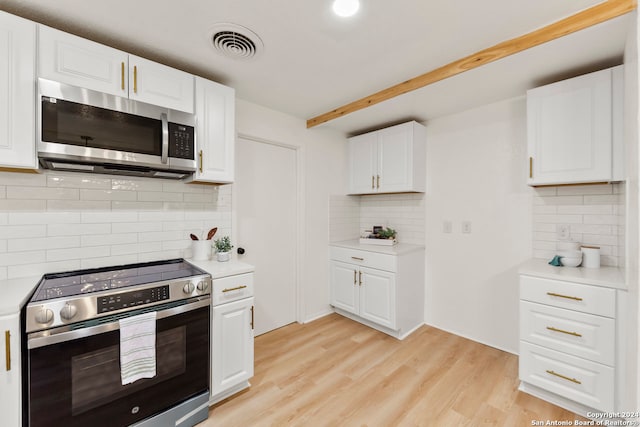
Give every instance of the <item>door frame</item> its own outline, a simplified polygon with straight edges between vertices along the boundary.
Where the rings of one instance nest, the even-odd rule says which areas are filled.
[[[241,133],[237,133],[236,140],[243,139],[253,142],[270,145],[292,150],[294,151],[296,168],[296,220],[295,259],[294,263],[295,267],[295,316],[296,322],[300,324],[305,323],[304,304],[304,288],[301,286],[304,268],[305,253],[299,249],[305,248],[304,235],[305,223],[304,182],[304,147],[257,137],[249,134]],[[238,236],[237,227],[237,193],[232,187],[232,236]],[[237,253],[232,254],[237,260]]]

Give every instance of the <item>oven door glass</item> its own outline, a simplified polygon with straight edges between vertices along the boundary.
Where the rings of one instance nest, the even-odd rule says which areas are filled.
[[[119,329],[36,348],[28,349],[29,401],[28,418],[30,427],[78,426],[126,426],[161,412],[208,390],[209,366],[209,304],[194,310],[158,319],[156,325],[156,377],[149,379],[142,379],[125,386],[120,383]]]
[[[125,113],[110,110],[93,106],[57,99],[52,103],[49,97],[43,96],[41,100],[42,110],[42,141],[93,148],[162,156],[162,122],[160,118],[156,119]]]

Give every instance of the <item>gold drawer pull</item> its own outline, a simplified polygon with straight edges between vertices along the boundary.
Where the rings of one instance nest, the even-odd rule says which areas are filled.
[[[547,326],[546,329],[548,329],[548,330],[561,333],[574,336],[577,337],[582,337],[582,335],[576,332],[572,332],[563,330],[562,329],[558,329],[554,327]]]
[[[549,374],[577,384],[582,384],[581,381],[577,380],[578,379],[568,377],[561,374],[559,374],[551,370],[547,370],[545,371]]]
[[[352,256],[351,258],[354,260],[363,261],[364,261],[364,258]]]
[[[234,291],[246,288],[248,287],[246,285],[242,285],[237,287],[231,288],[226,288],[221,291],[224,293]]]
[[[547,295],[555,297],[557,297],[574,300],[577,301],[583,301],[583,299],[579,297],[572,296],[568,296],[560,294],[549,292],[547,292]]]
[[[5,330],[5,334],[6,362],[6,371],[10,371],[11,369],[11,356],[10,337],[11,335],[9,330],[7,330],[6,332]]]

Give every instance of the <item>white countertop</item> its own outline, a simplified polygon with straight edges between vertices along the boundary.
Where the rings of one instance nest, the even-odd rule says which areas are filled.
[[[30,295],[39,282],[42,276],[31,276],[33,277],[16,278],[12,279],[0,280],[0,315],[6,315],[18,313],[26,303]]]
[[[615,267],[602,266],[601,268],[596,269],[580,267],[558,267],[549,265],[548,260],[540,259],[532,259],[520,265],[519,270],[520,274],[565,281],[581,283],[605,287],[625,290],[626,288],[624,269]]]
[[[225,262],[218,262],[216,259],[200,261],[196,261],[191,259],[186,259],[187,261],[211,274],[212,278],[214,279],[248,273],[255,271],[255,266],[239,261],[233,259]]]
[[[401,243],[391,246],[361,244],[358,240],[347,240],[349,241],[332,242],[329,246],[340,247],[350,249],[354,249],[371,252],[393,255],[399,255],[415,251],[424,250],[426,246],[411,244]]]

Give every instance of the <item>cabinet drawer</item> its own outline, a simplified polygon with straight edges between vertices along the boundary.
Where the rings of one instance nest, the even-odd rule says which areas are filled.
[[[520,380],[526,382],[598,410],[609,412],[614,410],[614,369],[610,367],[580,358],[521,341],[520,346],[519,372]]]
[[[330,247],[330,258],[333,260],[340,261],[365,267],[368,267],[391,272],[397,272],[397,267],[396,256],[392,255],[339,247]]]
[[[615,320],[610,318],[592,315],[525,301],[520,301],[520,339],[559,351],[611,366],[615,365]]]
[[[247,274],[236,275],[213,280],[212,299],[212,304],[213,306],[253,296],[254,292],[253,283],[253,273],[245,273]]]
[[[615,290],[606,288],[582,284],[540,278],[523,275],[520,278],[520,299],[572,310],[609,317],[615,317]]]

